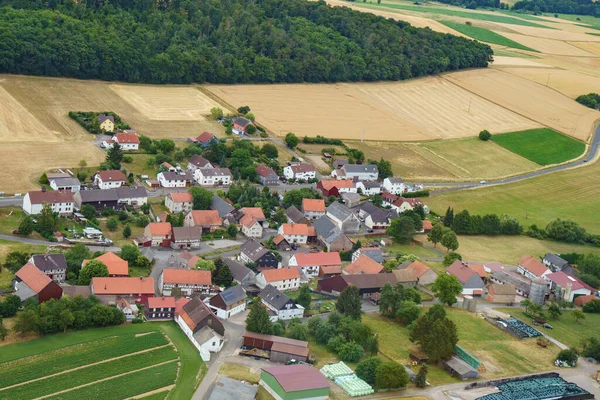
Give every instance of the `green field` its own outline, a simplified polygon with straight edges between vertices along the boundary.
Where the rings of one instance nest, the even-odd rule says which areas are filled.
[[[561,163],[575,158],[581,155],[585,150],[585,144],[548,128],[541,128],[523,131],[500,134],[493,135],[492,140],[499,145],[540,165],[548,165]]]
[[[122,399],[143,394],[178,383],[169,394],[170,399],[191,398],[205,369],[197,352],[174,323],[147,323],[45,336],[31,341],[0,347],[0,399],[28,399],[46,396],[63,399]]]
[[[439,21],[443,24],[455,30],[479,41],[508,47],[512,48],[537,52],[537,51],[514,41],[490,30],[483,28],[452,21]]]

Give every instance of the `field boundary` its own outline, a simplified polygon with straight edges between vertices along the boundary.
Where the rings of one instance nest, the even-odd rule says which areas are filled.
[[[165,392],[165,398],[168,394],[168,392],[175,387],[175,383],[158,389],[137,395],[133,397],[130,397],[123,400],[131,400],[142,399],[152,395],[160,393]]]

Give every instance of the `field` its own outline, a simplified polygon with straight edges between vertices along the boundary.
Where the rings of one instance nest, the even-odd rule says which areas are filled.
[[[516,49],[526,50],[535,52],[536,50],[530,48],[505,37],[488,29],[470,25],[468,25],[451,21],[442,21],[443,24],[453,29],[479,41],[497,45],[510,47]]]
[[[543,165],[558,164],[581,156],[585,150],[585,144],[547,128],[493,135],[492,139],[495,143],[538,164]]]
[[[3,346],[0,356],[0,399],[28,399],[42,397],[66,399],[123,399],[165,389],[171,391],[170,398],[189,398],[197,385],[199,373],[203,364],[187,339],[173,323],[149,323],[76,332],[60,335],[52,335],[31,341]]]

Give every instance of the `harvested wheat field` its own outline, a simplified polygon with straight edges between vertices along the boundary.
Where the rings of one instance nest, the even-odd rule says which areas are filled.
[[[546,85],[572,98],[576,98],[577,96],[591,92],[600,92],[600,76],[592,76],[582,73],[574,71],[559,69],[516,68],[505,68],[503,71],[513,74],[531,81]]]
[[[312,136],[321,135],[332,138],[360,139],[364,127],[366,140],[403,141],[416,141],[467,137],[475,135],[482,129],[487,128],[494,132],[508,132],[537,127],[537,123],[498,106],[439,77],[428,77],[409,81],[390,83],[349,84],[252,85],[218,85],[207,87],[217,96],[234,105],[248,104],[256,115],[260,115],[260,122],[280,136],[292,131],[301,136]]]
[[[35,141],[42,140],[47,141],[60,140],[51,132],[30,113],[2,87],[0,85],[0,142],[4,143],[18,141]]]
[[[570,56],[587,57],[594,56],[593,54],[563,41],[525,35],[499,31],[498,33],[514,41],[523,45],[534,49],[542,53],[549,54],[565,55]]]
[[[498,56],[494,56],[494,63],[490,66],[497,67],[503,67],[507,66],[514,67],[526,67],[549,68],[554,68],[541,63],[540,63],[532,59],[522,58],[516,57]]]
[[[547,29],[535,27],[517,25],[501,23],[493,23],[497,26],[503,27],[522,35],[562,41],[573,41],[596,42],[600,42],[600,36],[587,35],[584,28],[581,32],[571,32],[559,29]]]
[[[600,116],[600,112],[590,109],[578,104],[568,97],[556,91],[534,82],[508,73],[498,69],[467,71],[444,75],[444,78],[467,90],[484,97],[501,106],[525,116],[539,123],[580,140],[587,140],[595,122]],[[547,74],[547,70],[543,70],[542,74]]]
[[[597,56],[600,56],[600,43],[596,42],[570,42],[570,44],[589,52],[592,53]],[[596,36],[599,40],[600,42],[600,36]]]

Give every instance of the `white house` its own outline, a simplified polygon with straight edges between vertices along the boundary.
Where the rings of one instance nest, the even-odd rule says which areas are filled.
[[[178,294],[185,296],[191,296],[192,293],[196,293],[209,294],[212,284],[210,271],[179,269],[170,269],[164,268],[158,279],[158,286],[160,293],[164,296],[169,296]]]
[[[545,279],[549,281],[551,292],[555,294],[557,299],[562,299],[571,302],[577,297],[582,296],[586,296],[591,294],[596,291],[584,282],[577,278],[560,271],[546,275]]]
[[[246,214],[239,220],[242,232],[245,236],[253,238],[261,238],[263,234],[263,228],[260,222],[251,215],[250,214]]]
[[[400,178],[389,177],[384,179],[383,184],[383,189],[392,194],[397,195],[401,195],[404,191],[405,188],[403,180]]]
[[[178,213],[182,212],[187,213],[191,211],[193,207],[193,197],[190,193],[186,192],[171,192],[166,196],[165,201],[165,205],[171,213]]]
[[[73,213],[74,203],[73,193],[70,191],[32,191],[27,193],[23,198],[22,208],[27,215],[36,215],[41,212],[44,204],[49,204],[53,212],[63,215],[69,215]]]
[[[362,192],[362,194],[369,196],[379,194],[381,193],[381,187],[378,181],[358,181],[356,184],[356,188]]]
[[[179,326],[197,350],[204,361],[210,361],[210,353],[216,353],[220,351],[224,344],[224,339],[225,329],[220,321],[203,301],[199,297],[195,297],[184,305],[180,310],[176,311],[175,321]]]
[[[317,277],[321,267],[339,267],[341,270],[342,263],[339,252],[320,252],[318,253],[294,253],[289,260],[288,265],[291,267],[296,267],[300,269],[304,275],[311,277]]]
[[[259,288],[264,288],[269,284],[270,284],[279,290],[295,290],[299,288],[300,284],[300,273],[296,267],[286,267],[278,269],[263,270],[256,278],[256,283]]]
[[[207,302],[207,304],[211,309],[220,319],[225,319],[244,311],[246,308],[246,293],[241,285],[236,285],[221,292],[210,298]]]
[[[55,178],[49,179],[50,186],[53,190],[60,191],[67,191],[76,192],[80,190],[81,185],[78,179],[69,177],[67,178]]]
[[[199,168],[194,171],[194,178],[197,183],[202,186],[226,186],[230,185],[232,177],[230,170],[227,168]]]
[[[361,180],[374,181],[378,179],[378,166],[371,164],[346,164],[341,167],[332,171],[331,176],[335,177],[338,179],[348,179],[352,180],[356,178],[357,180]]]
[[[316,237],[316,233],[315,228],[306,224],[286,223],[288,224],[282,224],[279,228],[278,233],[284,236],[286,241],[291,244],[295,243],[302,244],[306,244],[310,237]]]
[[[199,155],[193,155],[190,159],[188,163],[187,168],[189,171],[194,172],[198,169],[201,168],[214,168],[214,166],[207,160],[206,159]],[[194,179],[197,180],[195,173],[194,175]]]
[[[118,143],[121,149],[125,151],[138,151],[140,142],[138,135],[132,131],[125,130],[121,132],[114,135],[112,139],[103,141],[102,146],[106,148],[112,148],[116,142]]]
[[[269,311],[271,321],[274,322],[278,320],[288,320],[294,318],[302,318],[304,315],[304,307],[294,302],[287,296],[272,285],[268,285],[257,295],[261,299],[261,303],[266,306]]]
[[[119,204],[125,204],[138,207],[143,205],[147,203],[148,194],[145,188],[141,186],[122,186],[122,187],[115,189],[117,196]]]
[[[157,174],[157,179],[161,187],[174,188],[182,188],[186,187],[186,175],[175,172],[168,171],[164,171]]]
[[[553,272],[542,263],[533,257],[529,255],[524,255],[518,260],[517,267],[517,272],[523,275],[532,280],[536,278],[543,278],[547,280],[546,276]]]
[[[315,220],[325,215],[326,211],[325,202],[323,199],[312,199],[304,198],[302,201],[302,211],[307,220]]]
[[[285,167],[283,170],[285,178],[290,179],[301,180],[305,180],[314,179],[316,176],[316,170],[314,166],[310,164],[306,163],[295,163]]]
[[[101,171],[97,172],[94,178],[94,184],[101,189],[108,189],[122,187],[120,186],[124,185],[127,179],[125,175],[122,171],[118,170],[109,170],[105,171]]]

